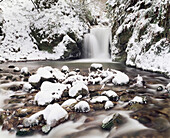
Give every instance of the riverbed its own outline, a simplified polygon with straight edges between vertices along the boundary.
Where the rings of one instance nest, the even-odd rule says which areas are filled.
[[[159,91],[156,89],[160,86],[166,86],[170,81],[170,80],[161,74],[144,71],[134,68],[125,66],[124,64],[116,62],[102,62],[103,67],[106,71],[106,69],[113,69],[121,71],[128,75],[130,79],[134,79],[139,74],[144,79],[145,83],[144,87],[137,87],[121,86],[117,86],[111,85],[105,86],[105,89],[111,89],[119,93],[121,99],[117,102],[115,107],[109,110],[98,110],[87,113],[76,113],[81,115],[75,121],[69,120],[63,123],[52,129],[48,135],[35,134],[30,137],[37,138],[41,137],[46,138],[85,138],[89,137],[95,138],[131,137],[159,137],[168,138],[170,135],[170,106],[170,97],[169,93],[165,90]],[[9,73],[19,75],[18,73],[14,73],[12,69],[8,68],[10,64],[20,68],[27,67],[31,73],[32,72],[37,70],[37,68],[47,66],[52,66],[50,67],[61,69],[63,65],[67,65],[71,71],[72,70],[78,67],[83,74],[88,74],[91,62],[72,61],[65,62],[61,61],[30,61],[28,62],[9,62],[0,64],[0,66],[3,70],[0,74]],[[119,113],[127,120],[121,126],[115,127],[108,131],[101,128],[102,120],[108,116],[115,113]],[[135,96],[141,96],[146,97],[148,103],[144,104],[136,104],[128,105],[128,101],[132,99]],[[7,97],[14,93],[13,91],[5,90],[2,92],[1,90],[1,97],[0,101],[1,105],[0,108],[9,107],[2,102],[10,97]],[[0,138],[8,137],[11,138],[15,138],[16,131],[13,131],[11,135],[6,131],[0,131]],[[90,87],[89,89],[94,89],[100,87],[99,85],[95,85]]]

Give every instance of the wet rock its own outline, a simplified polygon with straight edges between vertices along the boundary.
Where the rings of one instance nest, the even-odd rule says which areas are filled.
[[[110,130],[112,127],[119,126],[126,122],[125,118],[121,115],[119,113],[115,113],[115,114],[109,116],[105,118],[102,122],[102,128],[106,130]]]
[[[8,80],[12,80],[13,79],[13,75],[7,75],[5,79]]]
[[[95,64],[91,64],[90,71],[94,71],[101,70],[103,69],[103,65],[101,64],[97,64],[93,63]]]
[[[33,110],[33,109],[28,108],[30,109],[21,109],[21,108],[17,110],[16,111],[15,115],[18,117],[24,117],[31,113]]]
[[[4,69],[0,68],[0,72],[4,71],[2,70]]]
[[[9,97],[19,99],[26,98],[26,96],[24,95],[12,95]]]
[[[41,130],[42,130],[43,133],[48,134],[51,129],[51,126],[49,125],[44,125]]]
[[[6,117],[6,115],[4,111],[0,111],[0,125],[2,125],[4,121],[4,120]]]
[[[134,110],[135,111],[141,109],[145,107],[145,105],[138,103],[134,103],[136,104],[129,104],[128,106],[128,110]]]
[[[153,121],[153,128],[159,131],[163,131],[169,128],[170,126],[170,124],[168,120],[164,118],[162,118],[158,117],[160,118],[155,118]]]
[[[16,134],[18,136],[29,136],[33,135],[33,130],[32,130],[29,128],[21,128],[23,129],[19,129]]]
[[[15,68],[15,66],[13,65],[9,65],[8,68]]]
[[[94,110],[100,110],[104,109],[104,104],[100,103],[95,103],[97,104],[93,104],[93,106],[92,106]]]
[[[163,91],[163,87],[161,86],[160,85],[157,89],[157,91]]]
[[[149,117],[145,116],[140,116],[138,119],[139,122],[145,125],[150,124],[152,121]]]
[[[23,85],[21,84],[19,85],[14,85],[9,87],[8,89],[13,91],[17,91],[22,89]]]

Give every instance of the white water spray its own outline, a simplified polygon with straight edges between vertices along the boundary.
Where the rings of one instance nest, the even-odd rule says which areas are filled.
[[[89,34],[85,34],[84,39],[84,56],[85,58],[100,59],[108,59],[110,58],[109,51],[109,46],[111,38],[111,29],[107,27],[102,27],[104,28],[98,27],[96,27],[91,29]]]

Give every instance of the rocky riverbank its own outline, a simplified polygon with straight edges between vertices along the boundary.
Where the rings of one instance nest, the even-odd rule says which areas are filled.
[[[170,101],[169,96],[169,87],[165,78],[158,76],[146,76],[139,75],[135,77],[129,76],[122,72],[114,69],[104,68],[102,64],[91,64],[90,68],[84,70],[76,68],[70,70],[68,66],[64,66],[59,69],[48,66],[37,68],[39,69],[30,70],[26,67],[20,69],[20,68],[11,65],[6,69],[1,68],[0,75],[0,92],[11,91],[10,97],[4,101],[4,105],[0,111],[0,122],[3,130],[7,130],[12,133],[16,131],[16,135],[21,136],[33,135],[37,132],[44,135],[49,134],[52,129],[66,122],[71,121],[75,122],[85,115],[87,117],[83,124],[85,125],[96,120],[94,115],[102,111],[104,115],[109,115],[105,118],[99,124],[98,128],[102,131],[106,131],[110,137],[114,136],[113,131],[116,133],[131,122],[131,125],[135,125],[134,119],[138,122],[137,129],[133,129],[136,131],[131,134],[131,130],[127,131],[127,134],[121,134],[121,136],[134,136],[137,134],[140,136],[155,136],[166,137],[169,135],[170,123],[169,125],[170,118],[169,114],[170,109],[169,107]],[[128,116],[122,114],[122,111],[131,111]],[[149,129],[144,133],[139,133],[144,129]],[[153,132],[148,130],[153,129]]]

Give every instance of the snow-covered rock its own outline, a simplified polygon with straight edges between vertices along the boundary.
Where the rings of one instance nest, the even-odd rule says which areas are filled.
[[[29,72],[28,67],[25,67],[21,68],[21,73],[27,75]]]
[[[109,109],[114,107],[114,103],[113,105],[112,101],[107,101],[105,104],[104,109],[105,107],[105,110]]]
[[[93,63],[92,65],[91,63],[90,70],[93,71],[102,70],[103,69],[103,65],[101,64]]]
[[[38,69],[36,73],[37,74],[43,78],[46,79],[54,78],[53,77],[51,70],[51,69],[45,67],[42,67],[38,68]]]
[[[77,100],[75,99],[69,99],[65,101],[64,101],[61,106],[64,107],[68,107],[77,102]]]
[[[112,79],[112,83],[116,85],[120,85],[127,84],[129,81],[129,77],[124,73],[120,71],[116,70],[111,70],[117,73],[114,74],[114,78]]]
[[[104,102],[109,101],[108,97],[104,96],[97,96],[93,97],[90,101],[92,103],[100,103]]]
[[[166,85],[168,86],[165,87],[169,93],[170,91],[170,83]]]
[[[68,118],[68,114],[66,110],[61,107],[58,103],[54,103],[56,104],[49,105],[43,110],[38,112],[34,114],[28,118],[27,117],[24,121],[24,125],[29,126],[27,125],[32,125],[36,123],[40,123],[38,122],[38,118],[40,115],[44,115],[43,116],[46,121],[47,125],[51,126],[52,127],[56,125],[58,121],[59,122],[62,119],[66,119]]]
[[[146,102],[145,98],[137,96],[136,96],[131,100],[130,99],[129,103],[142,103],[140,104],[146,103]]]
[[[138,76],[134,79],[135,83],[131,86],[133,87],[134,86],[140,87],[143,87],[144,83],[144,81],[142,77],[138,74]]]
[[[15,72],[19,72],[20,70],[20,68],[18,67],[16,67],[12,70]]]
[[[107,90],[109,91],[105,91],[101,93],[101,95],[105,95],[105,96],[109,97],[110,101],[111,100],[117,101],[118,100],[118,96],[117,93],[111,90]]]
[[[61,72],[66,73],[70,72],[69,71],[69,70],[68,66],[64,65],[61,69]]]
[[[22,89],[27,92],[31,90],[32,89],[32,85],[31,84],[26,82],[26,84],[25,82]]]
[[[89,112],[90,111],[90,107],[88,103],[85,101],[81,101],[74,106],[76,112]]]
[[[53,100],[61,98],[62,95],[65,90],[68,89],[69,86],[64,84],[58,83],[53,83],[46,81],[44,82],[43,82],[40,88],[41,91],[36,94],[34,100],[34,101],[38,103],[38,105],[44,105],[49,103]]]
[[[87,96],[89,92],[88,89],[88,87],[82,82],[78,82],[74,84],[73,87],[70,88],[69,92],[69,96],[72,97],[79,96],[77,95]]]

